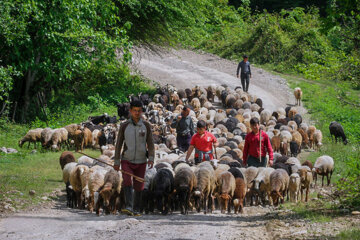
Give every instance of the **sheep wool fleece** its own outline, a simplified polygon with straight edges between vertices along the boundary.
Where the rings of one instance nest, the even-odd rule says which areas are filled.
[[[155,153],[153,138],[150,124],[147,122],[140,119],[137,124],[131,119],[121,124],[118,135],[115,151],[115,165],[120,165],[120,159],[129,161],[130,163],[137,164],[142,164],[147,162],[147,157],[150,161],[154,161]]]

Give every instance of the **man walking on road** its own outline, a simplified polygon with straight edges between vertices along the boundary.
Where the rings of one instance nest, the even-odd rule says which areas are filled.
[[[180,151],[185,152],[187,151],[190,145],[190,141],[192,136],[194,133],[194,125],[192,119],[189,115],[191,109],[185,106],[182,111],[173,121],[171,125],[172,128],[176,128],[177,136],[177,144],[179,148]]]
[[[260,131],[260,126],[258,118],[252,118],[250,121],[250,125],[253,132],[248,133],[245,138],[245,143],[243,151],[243,162],[244,166],[249,165],[247,166],[262,167],[267,167],[267,160],[266,155],[268,151],[269,157],[269,166],[273,166],[273,152],[269,137],[264,131]],[[259,140],[261,135],[261,145]],[[261,160],[259,156],[261,152]],[[261,151],[259,150],[261,146]]]
[[[243,90],[243,91],[248,92],[249,84],[251,76],[250,62],[248,62],[248,56],[246,55],[243,56],[243,61],[242,61],[238,64],[237,73],[237,78],[239,78],[239,71],[241,68],[241,75],[240,73],[241,82]]]
[[[142,109],[142,103],[139,101],[134,101],[130,103],[130,112],[131,118],[127,121],[121,124],[118,135],[115,151],[115,159],[114,169],[118,171],[121,164],[121,169],[141,178],[145,178],[146,162],[149,168],[153,168],[155,151],[150,123],[146,122],[141,119]],[[127,174],[123,174],[123,185],[125,197],[125,202],[126,208],[122,210],[122,212],[132,216],[140,215],[134,210],[140,210],[141,194],[144,187],[144,183],[138,181]],[[133,188],[134,190],[134,203],[133,200]]]

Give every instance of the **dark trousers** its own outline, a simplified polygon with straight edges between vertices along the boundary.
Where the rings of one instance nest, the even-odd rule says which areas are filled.
[[[191,134],[189,132],[188,134],[184,136],[180,136],[178,133],[177,138],[177,144],[180,151],[185,152],[187,151],[190,145],[191,138]]]
[[[247,159],[247,163],[248,167],[252,167],[250,166],[257,167],[266,167],[267,165],[267,157],[263,157],[261,158],[262,160],[260,163],[259,158],[255,158],[255,157],[249,155]]]
[[[141,178],[144,178],[147,163],[137,164],[132,163],[126,160],[122,160],[121,163],[121,169],[125,171]],[[144,187],[144,183],[142,182],[137,181],[136,179],[132,179],[132,177],[131,176],[127,174],[124,174],[122,175],[123,179],[123,185],[124,187],[133,186],[134,190],[137,191],[142,191]]]
[[[250,74],[248,73],[241,73],[241,82],[243,90],[243,91],[248,92],[250,78]]]

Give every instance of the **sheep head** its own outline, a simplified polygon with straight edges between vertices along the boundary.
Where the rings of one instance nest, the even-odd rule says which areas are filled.
[[[111,187],[107,187],[105,184],[105,187],[101,190],[99,194],[100,194],[103,200],[104,205],[105,207],[109,206],[111,195],[112,197],[112,191]]]

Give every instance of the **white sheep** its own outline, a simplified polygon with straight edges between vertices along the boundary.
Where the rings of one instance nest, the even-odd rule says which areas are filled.
[[[41,128],[35,128],[37,129],[29,130],[27,133],[19,142],[19,146],[22,147],[22,146],[25,142],[29,142],[28,147],[29,148],[31,142],[34,143],[34,147],[36,150],[36,142],[41,141],[41,132],[44,130]]]
[[[298,173],[293,173],[290,175],[289,182],[289,188],[288,188],[290,195],[290,201],[297,203],[299,195],[301,185],[301,181],[300,177]]]
[[[314,165],[314,166],[316,173],[322,176],[322,187],[324,184],[324,178],[326,175],[327,179],[328,185],[330,185],[331,177],[334,170],[334,162],[333,158],[327,155],[323,155],[318,158],[317,159]],[[318,179],[315,179],[315,186],[316,184],[316,180]]]

